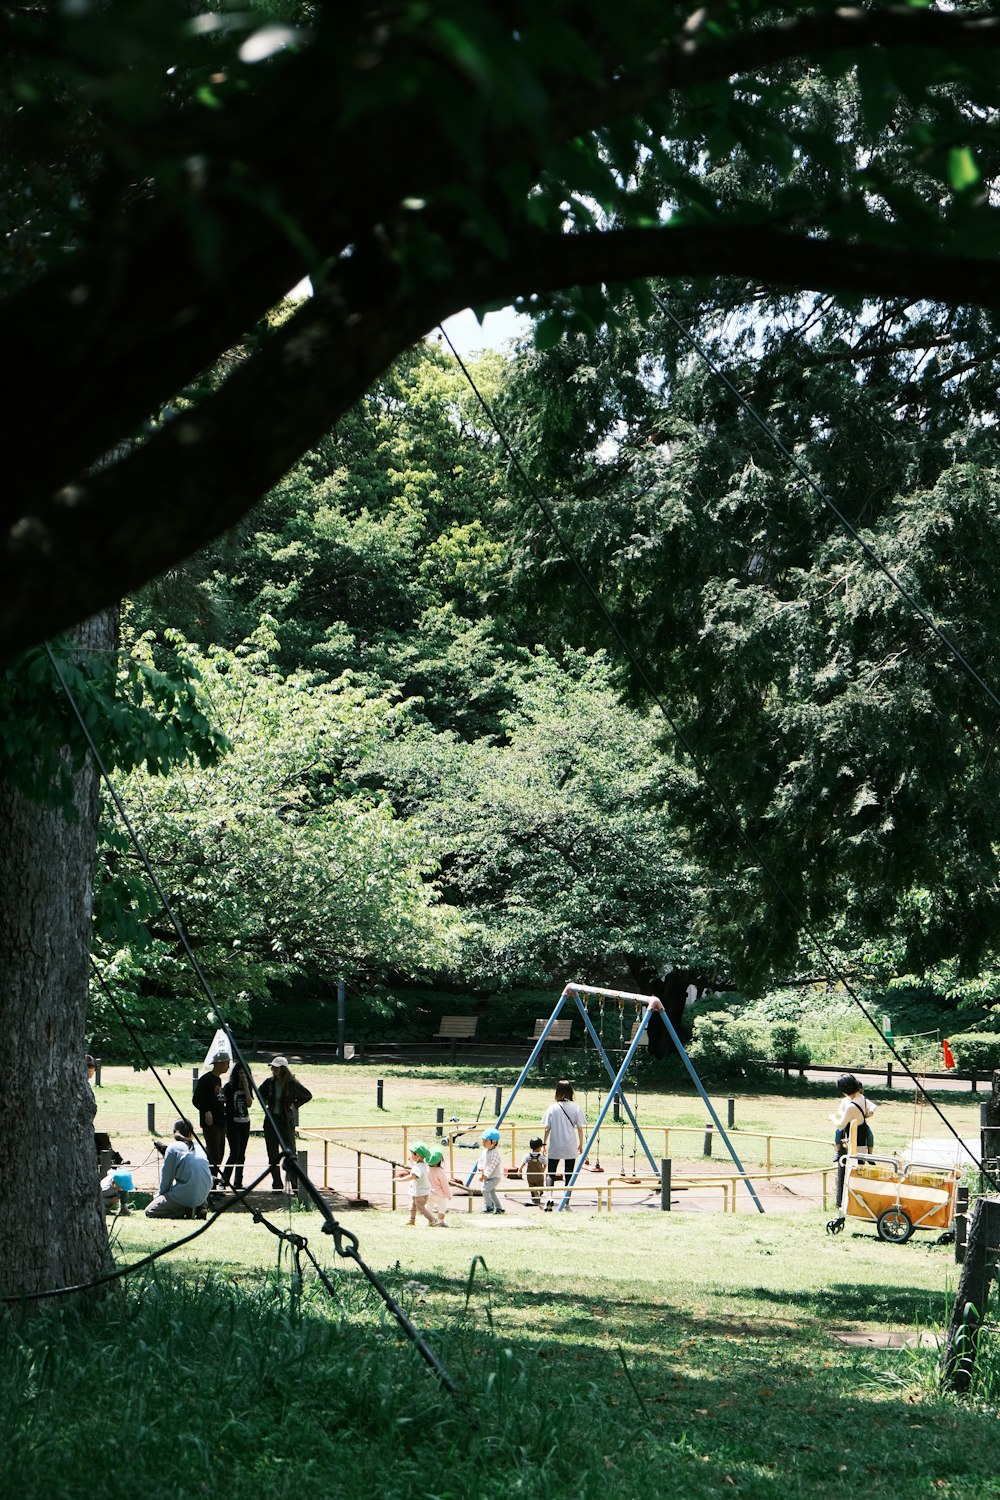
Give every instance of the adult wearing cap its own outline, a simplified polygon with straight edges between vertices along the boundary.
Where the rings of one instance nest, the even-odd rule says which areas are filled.
[[[279,1164],[284,1151],[293,1152],[299,1108],[311,1100],[313,1094],[290,1072],[287,1058],[279,1056],[272,1059],[270,1077],[263,1081],[258,1093],[265,1110],[263,1126],[266,1148],[272,1176],[272,1190],[281,1191],[282,1187]],[[296,1187],[298,1179],[293,1167],[286,1162],[286,1179],[290,1187]]]
[[[199,1078],[193,1090],[192,1101],[199,1112],[199,1121],[208,1160],[211,1166],[213,1182],[218,1185],[226,1149],[225,1111],[222,1090],[222,1079],[229,1070],[232,1059],[227,1052],[220,1050],[214,1054],[210,1071]]]

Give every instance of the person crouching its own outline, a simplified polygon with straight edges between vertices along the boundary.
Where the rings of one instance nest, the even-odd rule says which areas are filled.
[[[189,1216],[189,1212],[203,1210],[212,1186],[212,1169],[204,1150],[194,1139],[193,1125],[187,1119],[179,1119],[174,1123],[173,1132],[174,1139],[164,1152],[158,1192],[145,1210],[146,1217],[180,1218]]]

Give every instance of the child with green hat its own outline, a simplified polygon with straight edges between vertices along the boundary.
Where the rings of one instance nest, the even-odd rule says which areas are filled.
[[[430,1148],[424,1142],[417,1142],[409,1149],[410,1169],[395,1173],[398,1181],[411,1183],[411,1205],[408,1226],[415,1226],[418,1211],[433,1226],[437,1220],[427,1207],[430,1190],[429,1167]]]

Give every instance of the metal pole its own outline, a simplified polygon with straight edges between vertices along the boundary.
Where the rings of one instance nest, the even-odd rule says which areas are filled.
[[[689,1075],[694,1083],[728,1150],[730,1155],[758,1210],[762,1215],[765,1211],[763,1205],[738,1156],[706,1092],[698,1074],[687,1053],[666,1011],[661,1011],[661,1017]]]
[[[516,1097],[535,1061],[540,1054],[555,1021],[558,1017],[569,992],[568,986],[560,996],[553,1011],[534,1046],[531,1053],[501,1110],[497,1114],[495,1123],[498,1127],[509,1112]],[[476,1169],[474,1165],[465,1180],[465,1186],[469,1185],[474,1177]]]
[[[665,1158],[660,1161],[660,1207],[662,1211],[669,1211],[671,1207],[671,1160]]]
[[[343,979],[339,979],[337,985],[337,1062],[342,1064],[345,1060],[345,984]]]

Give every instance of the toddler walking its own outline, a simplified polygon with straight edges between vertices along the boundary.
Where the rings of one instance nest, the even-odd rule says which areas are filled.
[[[411,1183],[411,1204],[408,1225],[415,1226],[416,1216],[419,1212],[432,1226],[436,1222],[427,1205],[430,1192],[429,1162],[430,1150],[426,1144],[417,1141],[409,1151],[410,1169],[396,1172],[397,1181]]]
[[[442,1149],[435,1149],[429,1155],[428,1160],[431,1207],[436,1214],[436,1223],[431,1227],[447,1227],[446,1215],[450,1206],[452,1194],[448,1173],[443,1164],[444,1158]]]
[[[529,1151],[522,1160],[521,1167],[524,1172],[531,1194],[531,1202],[536,1206],[542,1206],[542,1190],[544,1186],[547,1159],[544,1153],[544,1139],[536,1136],[529,1141]]]
[[[484,1202],[484,1212],[488,1214],[504,1214],[505,1210],[501,1205],[495,1191],[502,1178],[502,1159],[499,1147],[500,1133],[496,1128],[490,1127],[483,1131],[481,1136],[482,1146],[477,1162],[477,1176],[481,1185]]]

